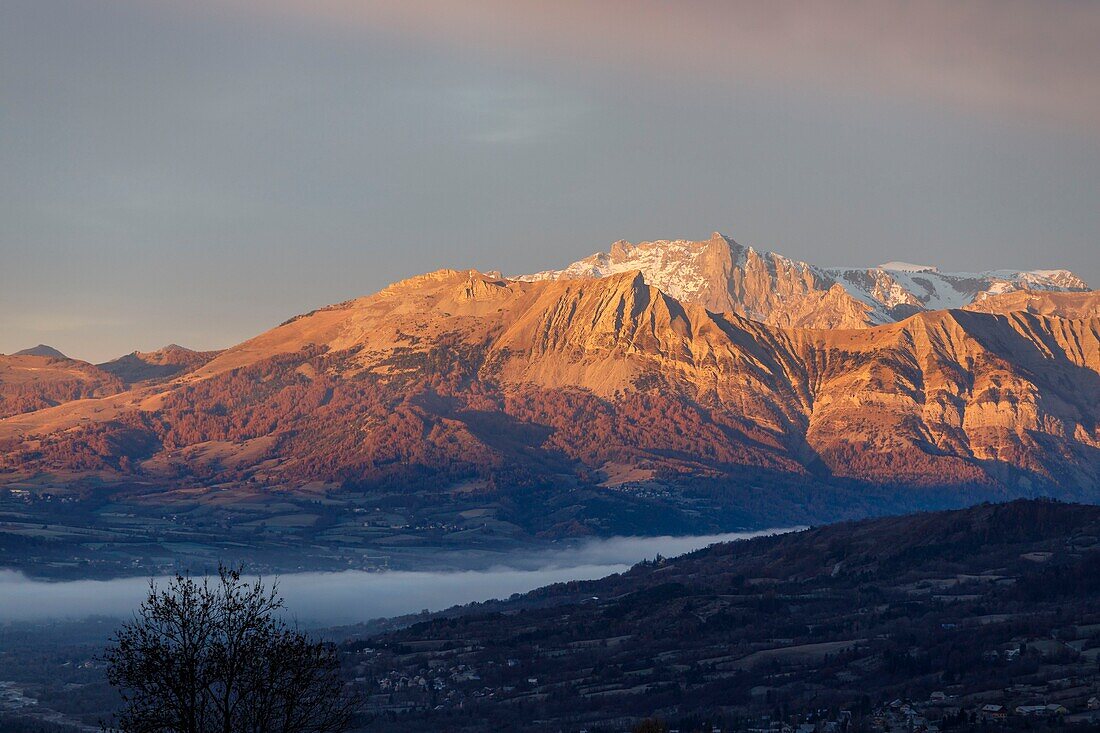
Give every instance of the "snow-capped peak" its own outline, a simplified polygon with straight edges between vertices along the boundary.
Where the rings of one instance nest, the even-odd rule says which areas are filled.
[[[1072,273],[1064,270],[993,270],[981,272],[942,272],[935,266],[893,261],[875,267],[825,268],[740,245],[717,232],[707,241],[663,240],[634,244],[624,241],[615,242],[608,252],[597,253],[561,269],[516,277],[521,280],[597,278],[634,270],[641,271],[646,282],[680,301],[696,303],[714,311],[728,311],[773,324],[818,327],[863,327],[896,321],[920,311],[962,308],[983,297],[1021,290],[1048,291],[1089,291],[1089,285]]]
[[[567,279],[590,277],[600,278],[624,272],[637,270],[642,272],[646,282],[678,300],[692,302],[707,285],[706,265],[701,261],[709,244],[719,238],[725,247],[730,247],[730,241],[716,233],[710,242],[694,242],[686,240],[660,240],[635,244],[622,240],[615,242],[608,253],[596,253],[561,270],[554,270],[519,276],[514,279],[525,280]]]

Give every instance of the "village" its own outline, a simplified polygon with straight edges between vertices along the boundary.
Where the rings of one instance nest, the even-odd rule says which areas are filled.
[[[969,691],[960,686],[933,691],[923,699],[897,698],[877,704],[871,710],[826,708],[774,717],[770,715],[746,716],[738,705],[724,708],[708,723],[710,732],[741,730],[756,733],[847,733],[854,730],[882,733],[935,733],[984,725],[1001,728],[1028,727],[1045,724],[1067,726],[1100,724],[1100,671],[1096,653],[1085,655],[1083,666],[1049,663],[1055,655],[1073,651],[1079,642],[1062,643],[1048,639],[1026,639],[989,652],[986,659],[1027,669],[1034,661],[1040,664],[1026,680],[1001,689]],[[579,679],[539,678],[521,659],[487,660],[478,665],[459,660],[472,658],[473,647],[442,648],[447,645],[433,644],[405,656],[408,666],[376,676],[367,676],[385,652],[369,647],[356,651],[354,683],[368,691],[368,706],[379,714],[398,715],[420,712],[455,712],[495,701],[521,705],[547,699],[566,687],[588,700],[646,693],[653,684],[646,674],[626,673],[617,680],[600,679],[593,669],[580,670],[589,676]],[[749,691],[754,698],[776,700],[770,687],[758,686]],[[613,722],[606,720],[575,729],[593,733]],[[1070,670],[1075,676],[1056,677]]]
[[[819,733],[841,730],[890,732],[1091,725],[1100,717],[1100,611],[1095,603],[1098,536],[1091,530],[1047,541],[1007,542],[960,562],[949,541],[929,544],[927,527],[910,537],[884,525],[841,545],[828,530],[712,548],[672,560],[656,557],[617,577],[558,585],[508,601],[488,602],[411,620],[409,626],[344,644],[349,673],[365,697],[367,714],[400,732],[428,725],[471,731],[491,720],[541,731],[628,731],[640,718],[658,718],[686,730],[771,730],[810,725]],[[973,541],[947,524],[944,536]],[[1010,511],[997,521],[1016,521]]]

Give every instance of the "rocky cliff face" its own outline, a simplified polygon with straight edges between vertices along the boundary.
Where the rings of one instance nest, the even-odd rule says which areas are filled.
[[[921,311],[964,307],[976,301],[987,302],[987,308],[1014,302],[997,298],[1006,293],[1084,292],[1090,287],[1082,280],[1066,270],[1016,271],[997,270],[979,273],[944,273],[933,267],[894,262],[871,268],[824,268],[740,245],[717,232],[707,241],[616,242],[608,253],[597,253],[563,269],[519,277],[523,280],[568,279],[599,277],[632,270],[640,271],[647,282],[681,301],[695,303],[715,312],[729,312],[774,325],[813,328],[861,328],[899,321]]]
[[[880,327],[821,330],[767,324],[667,294],[637,270],[597,279],[565,277],[520,282],[468,271],[440,271],[395,284],[377,294],[304,315],[223,353],[174,381],[0,420],[0,439],[15,447],[3,459],[7,472],[123,466],[111,452],[134,449],[126,464],[149,475],[171,476],[172,467],[211,455],[205,480],[291,484],[304,481],[451,480],[529,481],[569,475],[576,481],[614,485],[733,479],[755,469],[824,481],[847,480],[915,487],[983,486],[1018,493],[1055,490],[1069,496],[1094,495],[1100,476],[1100,319],[1065,319],[1021,311],[1005,315],[954,310],[925,312]],[[808,288],[819,274],[796,265],[782,271],[766,264],[738,270],[732,257],[729,272],[760,273]],[[691,250],[722,263],[723,245],[713,241]],[[722,294],[703,281],[692,293]]]
[[[1028,312],[1039,315],[1077,319],[1094,317],[1100,314],[1100,291],[1063,293],[1047,291],[1022,290],[1000,294],[983,294],[966,306],[964,310],[992,313]]]

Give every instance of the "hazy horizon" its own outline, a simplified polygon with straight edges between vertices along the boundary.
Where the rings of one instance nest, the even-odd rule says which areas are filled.
[[[779,528],[756,531],[690,536],[616,537],[586,540],[569,547],[533,553],[514,553],[506,562],[479,569],[451,571],[355,571],[284,573],[265,578],[269,583],[276,579],[288,613],[306,623],[326,625],[347,624],[428,610],[436,611],[471,602],[499,599],[555,583],[576,580],[595,579],[626,570],[643,559],[677,556],[712,544],[799,530],[795,528]],[[101,580],[52,581],[29,578],[16,571],[0,569],[0,623],[49,619],[78,619],[96,616],[129,616],[148,592],[149,578],[143,576]],[[155,580],[163,587],[171,578],[161,577]]]
[[[896,260],[933,264],[945,270],[1069,268],[1096,287],[1100,282],[1100,90],[1100,5],[1027,1],[837,3],[790,6],[764,2],[512,3],[478,0],[458,6],[433,0],[352,4],[340,1],[12,0],[0,7],[0,300],[0,353],[45,343],[93,363],[174,342],[196,349],[224,348],[307,310],[371,293],[403,277],[445,267],[524,273],[562,266],[622,239],[705,238],[716,229],[747,245],[822,265],[870,266]]]

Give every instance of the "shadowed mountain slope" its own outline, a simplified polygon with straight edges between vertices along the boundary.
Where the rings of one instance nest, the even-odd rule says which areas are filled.
[[[160,349],[150,352],[142,352],[136,351],[105,363],[98,365],[100,369],[114,375],[127,384],[133,384],[167,379],[198,368],[214,358],[220,351],[197,352],[175,344],[171,344]]]
[[[686,730],[749,728],[743,716],[806,716],[825,709],[848,709],[856,730],[872,729],[873,709],[898,698],[911,701],[919,716],[936,720],[992,702],[1008,709],[1055,700],[1074,712],[1082,712],[1100,679],[1096,663],[1100,636],[1100,508],[1043,501],[1019,501],[955,511],[884,518],[716,545],[678,558],[651,560],[604,579],[554,585],[505,600],[452,609],[399,630],[347,644],[346,653],[358,663],[374,723],[398,731],[438,728],[453,730],[517,729],[524,730],[630,729],[629,720],[658,715]],[[448,695],[394,694],[394,681],[418,675]],[[1002,729],[1035,729],[1035,721],[1014,714]]]

